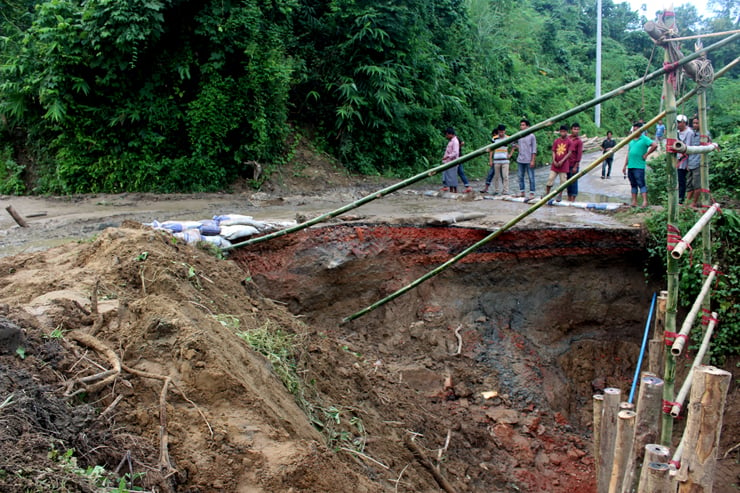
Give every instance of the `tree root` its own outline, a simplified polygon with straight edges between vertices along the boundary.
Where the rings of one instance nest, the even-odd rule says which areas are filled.
[[[442,489],[448,493],[456,493],[454,488],[452,486],[441,474],[414,440],[415,437],[408,434],[404,436],[404,441],[407,447],[414,455],[417,459],[432,475]]]

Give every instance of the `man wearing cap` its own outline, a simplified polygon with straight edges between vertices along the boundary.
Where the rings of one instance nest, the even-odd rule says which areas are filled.
[[[441,163],[448,163],[458,158],[460,150],[459,141],[453,128],[448,127],[445,132],[445,137],[449,140]],[[449,191],[455,193],[457,192],[458,180],[458,170],[456,165],[447,169],[443,173],[443,187],[442,191]]]
[[[688,155],[684,154],[677,154],[677,163],[676,168],[678,183],[678,194],[679,204],[683,204],[684,202],[686,191],[686,178],[688,170]],[[688,121],[686,115],[680,114],[677,117],[677,138],[685,144],[689,146],[693,135],[693,131],[688,125]]]
[[[623,173],[628,175],[631,187],[631,206],[636,208],[638,192],[642,197],[642,207],[648,207],[647,194],[647,188],[645,178],[646,161],[648,156],[656,150],[658,144],[645,135],[641,134],[631,140],[628,147],[628,151],[623,168]],[[633,133],[642,127],[641,122],[635,122],[632,128]]]

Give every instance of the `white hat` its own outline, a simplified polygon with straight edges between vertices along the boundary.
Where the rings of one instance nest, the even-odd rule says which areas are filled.
[[[686,122],[688,121],[686,115],[680,114],[677,117],[677,121],[681,121]]]

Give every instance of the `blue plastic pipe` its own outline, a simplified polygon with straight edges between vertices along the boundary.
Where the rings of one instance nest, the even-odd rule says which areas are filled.
[[[633,380],[628,402],[633,404],[634,395],[645,351],[652,317],[656,301],[657,293],[654,293],[643,337],[642,344]]]

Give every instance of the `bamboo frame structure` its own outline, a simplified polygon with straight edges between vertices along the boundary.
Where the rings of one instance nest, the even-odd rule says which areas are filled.
[[[720,207],[719,203],[714,203],[697,221],[694,225],[678,242],[671,251],[671,256],[675,259],[681,258],[686,249],[690,247],[691,243],[709,222],[715,213],[719,211]]]
[[[599,475],[597,478],[597,493],[608,493],[612,468],[613,464],[617,431],[617,425],[621,392],[619,388],[604,388],[603,414],[601,419],[600,444],[598,459],[599,464],[598,467]]]
[[[717,312],[712,312],[709,323],[703,337],[702,343],[694,359],[694,361],[687,376],[682,385],[677,397],[671,409],[670,414],[675,418],[679,416],[685,399],[690,390],[695,369],[702,364],[717,322]]]
[[[671,354],[675,356],[680,356],[686,343],[689,334],[702,305],[703,300],[709,292],[711,288],[718,269],[718,265],[713,265],[703,284],[702,288],[695,301],[690,311],[685,318],[680,331],[675,337],[673,344],[670,349]]]
[[[456,165],[464,163],[476,157],[487,154],[491,150],[511,144],[520,138],[553,125],[557,122],[572,116],[623,93],[641,86],[645,83],[667,73],[675,67],[682,66],[704,55],[708,52],[726,45],[740,39],[740,33],[736,33],[701,50],[693,53],[682,58],[669,68],[664,67],[636,80],[553,117],[543,121],[498,142],[485,146],[449,162],[435,167],[393,185],[372,193],[363,198],[330,212],[321,215],[298,225],[222,248],[223,251],[258,243],[299,231],[337,216],[417,182],[437,174]],[[604,159],[609,156],[605,153]]]
[[[608,493],[621,493],[627,465],[632,452],[632,448],[634,436],[636,412],[630,410],[620,410],[617,416],[618,418],[614,456],[609,485]]]
[[[723,415],[727,394],[732,376],[730,372],[710,366],[699,365],[694,372],[686,429],[684,433],[684,450],[680,468],[677,473],[676,478],[679,482],[678,493],[688,493],[711,492],[713,486]]]
[[[666,463],[670,456],[670,451],[668,447],[657,444],[649,444],[645,446],[644,459],[639,480],[639,484],[637,490],[638,493],[654,493],[647,488],[649,487],[647,478],[649,465],[652,463]]]
[[[637,405],[632,452],[624,472],[623,488],[620,493],[629,493],[635,490],[639,476],[636,472],[637,464],[642,468],[645,446],[655,442],[659,435],[661,404],[663,381],[656,376],[646,375],[641,378],[639,394],[637,400]]]

